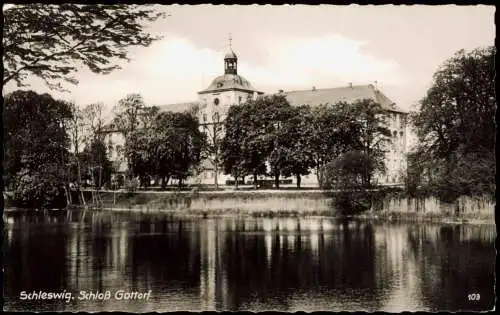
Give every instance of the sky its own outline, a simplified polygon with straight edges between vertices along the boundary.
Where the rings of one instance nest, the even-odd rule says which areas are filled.
[[[400,107],[408,110],[424,96],[432,81],[432,75],[445,60],[461,49],[470,50],[495,44],[494,6],[392,6],[361,6],[357,5],[343,6],[322,5],[318,6],[295,5],[271,6],[174,5],[157,7],[170,15],[149,26],[148,31],[164,37],[148,47],[135,47],[130,49],[131,61],[122,63],[122,69],[107,75],[99,75],[83,69],[76,74],[79,85],[65,85],[69,93],[52,92],[37,78],[29,78],[30,88],[38,92],[49,92],[55,97],[74,102],[81,106],[100,101],[110,108],[129,93],[140,93],[148,105],[159,105],[197,100],[197,92],[207,87],[216,76],[223,74],[223,57],[229,48],[229,33],[232,39],[232,48],[238,57],[238,73],[250,81],[255,88],[267,93],[273,93],[279,90],[317,89],[360,84],[377,84],[378,88]],[[17,89],[14,83],[5,87],[4,94]]]

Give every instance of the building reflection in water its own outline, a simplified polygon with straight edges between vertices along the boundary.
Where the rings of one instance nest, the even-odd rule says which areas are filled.
[[[69,304],[41,303],[31,305],[33,310],[127,310],[132,312],[190,310],[253,310],[309,311],[322,310],[408,311],[423,310],[485,309],[494,298],[495,228],[486,226],[470,226],[373,224],[350,220],[338,221],[327,218],[260,218],[182,219],[146,214],[120,214],[105,212],[77,211],[58,215],[36,214],[7,214],[5,231],[6,247],[5,287],[6,305],[22,309],[24,305],[17,298],[20,290],[58,290],[63,287],[75,292],[82,290],[112,290],[123,289],[153,291],[152,299],[143,303],[128,303],[113,301],[90,303],[73,302]],[[468,304],[463,294],[477,289],[484,300],[475,305]]]

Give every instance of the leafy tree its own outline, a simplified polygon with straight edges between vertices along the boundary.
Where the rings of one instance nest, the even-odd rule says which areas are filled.
[[[72,110],[68,103],[56,100],[47,94],[40,95],[32,91],[15,91],[5,96],[4,103],[4,150],[5,154],[4,167],[4,179],[7,187],[15,192],[16,198],[23,206],[34,207],[47,206],[45,197],[50,198],[55,196],[50,194],[60,194],[60,188],[66,183],[68,174],[67,168],[69,152],[69,139],[66,129],[66,122],[72,118]]]
[[[361,177],[364,186],[369,186],[373,184],[372,181],[373,177],[376,172],[381,173],[385,173],[385,154],[390,143],[390,139],[391,133],[387,126],[387,112],[377,103],[370,99],[366,99],[355,102],[349,107],[351,126],[348,130],[349,133],[357,135],[357,137],[351,138],[353,148],[362,152],[365,167]]]
[[[95,187],[101,187],[105,185],[110,183],[111,177],[113,170],[112,162],[108,159],[106,146],[102,139],[94,138],[91,143],[87,146],[85,148],[81,154],[82,165],[86,172],[86,179],[88,179],[92,182]]]
[[[305,149],[308,153],[316,171],[318,181],[322,186],[323,180],[323,169],[327,164],[353,148],[353,141],[358,137],[358,125],[354,117],[350,114],[351,108],[351,104],[341,102],[336,104],[325,104],[312,108],[310,116],[306,116],[307,121],[304,124],[306,132],[304,135],[306,145],[304,145]]]
[[[239,117],[245,112],[243,106],[231,106],[228,111],[227,117],[225,121],[225,134],[221,141],[221,161],[223,168],[225,174],[231,174],[235,179],[235,187],[238,188],[238,179],[246,175],[243,165],[243,152],[241,144],[246,134],[245,125],[240,123],[242,118]]]
[[[71,168],[70,175],[72,175],[71,181],[77,183],[77,190],[80,191],[80,196],[81,200],[85,205],[84,193],[79,189],[81,188],[82,174],[82,169],[80,161],[80,157],[81,147],[85,141],[85,128],[84,113],[76,104],[72,103],[68,103],[69,106],[72,113],[72,118],[68,120],[67,127],[70,138],[71,144],[73,150],[73,154],[71,156]]]
[[[324,180],[323,187],[328,188],[337,188],[341,189],[348,188],[362,188],[367,186],[366,177],[366,172],[373,173],[377,167],[375,161],[363,151],[349,151],[333,161],[329,162],[325,168]]]
[[[273,160],[271,162],[274,175],[279,179],[283,150],[278,149],[279,134],[281,126],[291,115],[291,108],[285,97],[274,95],[259,98],[255,100],[250,100],[243,104],[238,106],[234,106],[229,109],[225,127],[226,131],[222,146],[222,158],[224,167],[226,174],[232,174],[235,178],[237,183],[237,177],[241,174],[252,174],[255,188],[258,184],[257,176],[267,174],[266,169],[266,163],[272,154]]]
[[[495,123],[494,118],[496,109],[494,47],[483,49],[477,49],[469,53],[461,50],[443,64],[434,75],[434,83],[420,103],[420,110],[412,116],[413,122],[417,129],[417,133],[420,143],[425,150],[432,152],[434,156],[442,158],[449,159],[458,151],[466,155],[470,152],[487,154],[494,151],[495,139]]]
[[[412,121],[416,128],[419,141],[419,146],[415,157],[421,159],[417,165],[424,165],[424,172],[435,172],[435,177],[424,179],[423,183],[429,187],[434,187],[439,196],[447,200],[452,200],[462,194],[471,195],[480,194],[485,192],[494,194],[495,188],[494,176],[495,172],[495,141],[496,127],[494,118],[496,110],[494,48],[488,47],[467,53],[463,50],[459,51],[442,65],[434,75],[434,82],[421,102],[419,110],[411,115]]]
[[[115,109],[117,113],[112,123],[112,127],[121,132],[125,139],[125,147],[131,147],[128,142],[132,141],[131,137],[141,126],[141,118],[146,110],[146,106],[142,97],[140,94],[130,94],[119,101]],[[134,168],[130,159],[131,155],[129,154],[124,154],[127,158],[128,170],[133,172],[129,176],[134,176]]]
[[[157,115],[150,129],[141,128],[137,129],[130,134],[126,146],[126,151],[133,173],[141,178],[144,185],[149,176],[161,177],[163,188],[171,178],[175,178],[179,180],[179,185],[182,185],[182,181],[188,177],[196,166],[200,163],[202,149],[205,145],[205,139],[203,134],[199,130],[198,120],[189,113],[182,113],[162,112]]]
[[[286,122],[281,130],[282,132],[278,139],[285,139],[286,143],[283,144],[281,150],[286,149],[283,155],[285,158],[284,162],[281,167],[281,174],[286,177],[294,175],[296,179],[297,188],[300,188],[301,180],[301,175],[306,175],[310,173],[310,169],[314,166],[313,156],[308,141],[309,137],[308,130],[308,126],[311,121],[311,110],[309,106],[292,107],[292,114]]]
[[[290,105],[284,96],[274,96],[261,99],[262,108],[258,109],[258,113],[260,113],[259,122],[264,124],[266,134],[262,136],[262,142],[264,149],[263,153],[267,151],[267,160],[270,166],[270,172],[274,177],[275,183],[275,187],[279,189],[279,179],[284,173],[285,169],[289,169],[293,162],[292,155],[292,150],[297,138],[292,138],[298,134],[291,134],[294,129],[296,121],[292,120],[296,114],[296,110]],[[260,131],[262,127],[258,123],[254,126]]]
[[[146,25],[166,15],[149,6],[116,4],[112,5],[92,5],[70,4],[51,5],[43,4],[25,4],[11,6],[3,12],[4,16],[3,45],[4,67],[3,86],[11,81],[15,81],[19,87],[25,86],[25,80],[30,76],[37,76],[44,80],[50,88],[62,89],[61,80],[75,84],[77,80],[72,75],[83,65],[95,73],[105,74],[120,68],[117,61],[128,60],[127,49],[134,46],[147,46],[161,37],[153,36],[145,31]]]

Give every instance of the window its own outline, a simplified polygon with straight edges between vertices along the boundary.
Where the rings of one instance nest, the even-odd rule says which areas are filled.
[[[207,120],[207,116],[204,112],[203,117],[203,121],[206,122]]]
[[[220,98],[215,98],[214,100],[214,104],[217,105],[219,105],[220,100],[218,99]]]
[[[218,122],[219,122],[220,118],[218,111],[217,113],[216,111],[213,115],[213,121]]]
[[[239,96],[238,99],[238,103],[240,104],[242,100],[242,96]]]

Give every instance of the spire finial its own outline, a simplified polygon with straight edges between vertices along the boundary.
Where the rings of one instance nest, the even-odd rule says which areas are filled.
[[[232,40],[231,33],[229,33],[229,39],[228,37],[229,43],[229,47],[231,51],[232,48]]]

